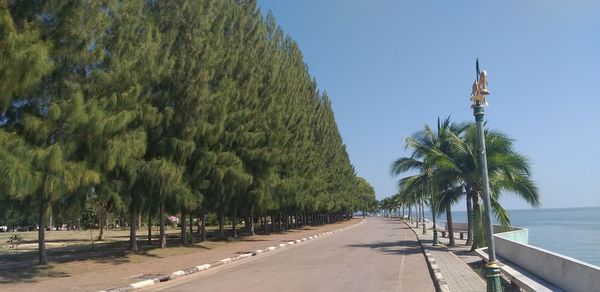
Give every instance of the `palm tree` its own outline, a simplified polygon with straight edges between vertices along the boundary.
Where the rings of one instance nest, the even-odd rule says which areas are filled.
[[[445,201],[456,202],[459,196],[466,195],[469,218],[470,232],[469,238],[473,238],[472,249],[484,246],[484,241],[480,201],[482,194],[481,172],[477,152],[477,141],[475,124],[470,124],[465,130],[463,134],[451,133],[447,138],[450,145],[450,151],[444,152],[432,158],[437,167],[438,174],[455,187],[447,189]],[[501,225],[510,226],[510,220],[509,215],[499,202],[499,198],[503,192],[511,192],[527,201],[530,205],[535,206],[539,205],[539,196],[536,185],[531,179],[529,162],[525,157],[514,150],[512,140],[503,134],[492,130],[486,130],[485,134],[490,182],[492,211]]]
[[[419,170],[419,174],[401,179],[401,185],[414,187],[429,188],[435,230],[435,216],[445,209],[452,245],[453,241],[451,211],[450,206],[459,201],[462,196],[466,194],[469,219],[469,235],[467,244],[472,244],[473,249],[483,246],[484,242],[480,202],[482,190],[478,157],[476,131],[474,124],[459,124],[451,123],[449,117],[442,121],[438,120],[436,132],[426,125],[425,129],[405,139],[406,147],[413,150],[411,157],[398,159],[392,166],[392,173],[396,175],[409,170]],[[524,199],[533,206],[540,204],[537,188],[530,177],[529,163],[525,157],[514,151],[511,139],[496,131],[485,130],[487,148],[488,170],[490,177],[491,199],[492,211],[501,225],[510,226],[510,219],[505,209],[499,204],[499,196],[506,191],[513,193]]]
[[[451,224],[451,216],[450,203],[454,202],[445,198],[438,200],[441,194],[447,194],[447,191],[454,188],[454,181],[450,177],[444,176],[437,170],[441,167],[436,164],[444,162],[437,157],[446,156],[451,151],[452,147],[449,138],[458,135],[464,131],[467,126],[464,124],[451,123],[450,116],[443,121],[438,118],[436,132],[426,124],[423,130],[405,139],[406,147],[413,150],[411,157],[397,159],[392,166],[392,173],[395,175],[411,170],[419,170],[419,174],[404,178],[399,182],[407,187],[420,189],[425,193],[429,193],[430,203],[434,226],[434,242],[437,238],[436,233],[436,217],[441,211],[442,205],[445,209],[449,223],[451,246],[454,242]]]

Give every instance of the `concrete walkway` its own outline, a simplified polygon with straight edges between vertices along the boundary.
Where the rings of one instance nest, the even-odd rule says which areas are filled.
[[[243,261],[221,266],[214,269],[153,286],[143,291],[291,291],[435,291],[421,248],[414,233],[404,224],[400,224],[394,219],[366,218],[364,223],[340,233],[325,237],[309,243],[275,251]]]
[[[465,240],[456,239],[456,247],[445,247],[448,243],[448,238],[443,238],[439,235],[438,240],[443,244],[435,246],[432,245],[433,241],[432,224],[427,224],[427,234],[422,234],[422,226],[416,229],[415,224],[408,224],[414,230],[422,244],[423,248],[429,250],[431,256],[435,259],[435,263],[438,267],[441,274],[450,291],[486,291],[486,282],[466,263],[473,263],[481,260],[478,256],[469,252],[470,247],[465,245]]]

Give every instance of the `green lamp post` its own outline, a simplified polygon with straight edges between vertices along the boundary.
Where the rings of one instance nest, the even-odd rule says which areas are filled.
[[[486,268],[487,291],[501,291],[500,276],[500,270],[496,260],[494,239],[493,236],[493,229],[490,210],[490,199],[489,182],[485,142],[484,129],[483,125],[484,117],[484,109],[487,105],[485,96],[489,94],[487,87],[487,78],[486,71],[480,71],[478,59],[476,61],[476,79],[473,84],[471,97],[473,112],[475,117],[477,129],[477,146],[480,158],[480,165],[482,180],[484,207],[484,215],[487,232],[488,252],[489,258],[485,268]]]

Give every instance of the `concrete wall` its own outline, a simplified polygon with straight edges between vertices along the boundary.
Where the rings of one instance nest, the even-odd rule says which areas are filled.
[[[528,230],[523,228],[512,227],[508,227],[499,225],[493,225],[493,229],[494,233],[501,237],[522,243],[528,244]],[[459,231],[464,231],[468,229],[468,223],[453,223],[454,230]],[[445,228],[447,231],[448,229],[447,222]]]
[[[509,227],[504,227],[496,225],[494,225],[494,231],[495,237],[499,237],[517,242],[524,244],[528,244],[528,229],[523,228]]]
[[[503,237],[499,234],[494,235],[496,251],[497,255],[502,257],[560,288],[569,291],[600,291],[600,267],[596,266],[559,254],[530,245],[517,242]]]

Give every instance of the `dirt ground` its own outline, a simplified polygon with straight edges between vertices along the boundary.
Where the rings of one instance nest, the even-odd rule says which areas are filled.
[[[83,231],[60,235],[61,231],[48,232],[48,241],[53,244],[48,253],[50,265],[43,267],[37,265],[37,253],[26,245],[18,254],[7,249],[4,238],[0,237],[1,242],[5,245],[0,251],[0,291],[95,291],[122,286],[142,280],[203,264],[277,244],[358,223],[363,219],[354,219],[333,224],[297,229],[266,235],[247,236],[232,240],[219,241],[210,239],[206,242],[183,246],[178,244],[178,230],[171,230],[168,243],[169,248],[164,249],[156,248],[157,240],[151,247],[146,244],[146,234],[143,229],[139,230],[138,244],[141,250],[136,253],[126,253],[126,249],[128,232],[119,230],[111,232],[104,243],[91,245],[89,234]],[[27,244],[31,244],[31,239],[27,239]]]

